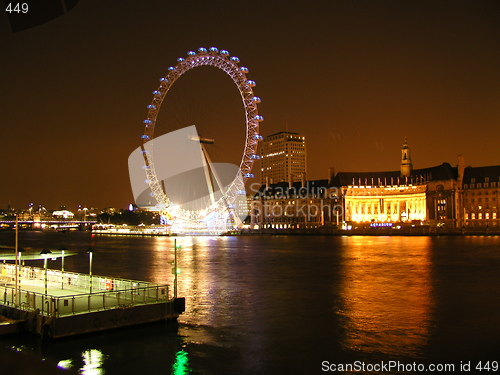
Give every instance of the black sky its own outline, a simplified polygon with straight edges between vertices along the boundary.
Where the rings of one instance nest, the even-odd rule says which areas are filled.
[[[214,46],[228,50],[250,69],[248,77],[258,82],[254,92],[263,99],[258,111],[265,117],[260,133],[266,135],[286,129],[306,135],[308,144],[308,179],[326,178],[328,166],[340,171],[398,170],[402,142],[408,137],[415,169],[449,162],[454,166],[457,154],[464,154],[468,166],[500,165],[500,2],[475,0],[433,1],[422,0],[270,1],[167,1],[85,0],[65,15],[40,26],[16,33],[10,31],[5,14],[0,15],[0,47],[2,52],[0,76],[0,137],[2,154],[0,192],[0,209],[11,205],[21,208],[32,202],[52,209],[62,205],[73,208],[80,204],[90,207],[126,207],[132,200],[127,165],[128,155],[139,145],[143,118],[159,78],[189,50]]]

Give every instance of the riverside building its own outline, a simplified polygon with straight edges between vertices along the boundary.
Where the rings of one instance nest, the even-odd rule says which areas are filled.
[[[305,137],[297,133],[291,132],[281,132],[267,136],[262,143],[261,168],[261,172],[262,184],[269,183],[274,183],[302,181],[305,177],[307,172],[306,163],[306,144]]]
[[[498,204],[500,189],[500,166],[480,167],[466,167],[462,156],[458,156],[458,164],[454,167],[447,163],[432,167],[413,170],[409,146],[405,140],[402,150],[400,171],[378,172],[338,172],[330,171],[329,179],[312,181],[268,183],[263,185],[255,196],[251,205],[251,228],[256,230],[277,229],[361,228],[376,227],[414,227],[418,226],[454,228],[496,228],[500,231],[500,214]]]
[[[474,168],[468,167],[464,169],[463,188],[463,225],[467,227],[480,228],[499,227],[500,212],[499,207],[500,185],[500,166],[487,166]]]

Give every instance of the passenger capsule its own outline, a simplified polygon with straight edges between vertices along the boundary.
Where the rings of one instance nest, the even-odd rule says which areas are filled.
[[[192,56],[197,54],[193,51],[189,51],[188,50],[187,55]]]
[[[241,189],[237,191],[237,194],[240,195],[246,195],[246,191],[245,190],[241,190]]]
[[[255,140],[262,141],[264,139],[262,135],[258,134],[257,134],[253,136],[254,141]]]
[[[177,69],[175,67],[171,66],[167,69],[170,71],[174,71]]]
[[[251,87],[255,87],[256,86],[256,82],[252,80],[248,80],[246,83]]]
[[[219,51],[218,48],[214,47],[212,47],[208,50],[210,50],[210,52],[218,52]]]
[[[148,139],[151,138],[147,135],[142,135],[141,138],[144,139]]]
[[[251,159],[256,160],[260,160],[260,156],[255,154],[254,154],[250,156]]]
[[[264,120],[263,116],[259,115],[255,115],[257,116],[254,116],[254,119],[260,122]]]
[[[206,53],[207,51],[207,49],[203,47],[200,47],[198,50],[198,52],[202,53]]]
[[[145,124],[150,124],[153,122],[151,120],[147,119],[142,122]]]
[[[249,71],[250,70],[246,67],[240,67],[240,68],[239,70],[244,73],[247,74]]]
[[[261,99],[259,97],[255,96],[251,99],[251,100],[256,103],[261,103]]]
[[[255,177],[254,174],[248,173],[247,172],[244,176],[246,177],[244,178],[254,178]]]
[[[154,105],[151,104],[147,106],[147,108],[152,109],[156,109],[158,108]]]
[[[220,53],[225,56],[228,56],[230,54],[229,51],[225,50],[221,50]]]
[[[185,60],[184,58],[180,57],[176,60],[179,62],[181,62]]]
[[[152,93],[155,95],[159,95],[162,93],[160,91],[156,90],[155,89]]]
[[[238,63],[240,62],[240,59],[238,57],[234,56],[229,59],[232,61]]]

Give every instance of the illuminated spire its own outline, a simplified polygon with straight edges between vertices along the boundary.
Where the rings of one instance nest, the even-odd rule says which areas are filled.
[[[407,139],[405,137],[405,141],[402,149],[401,170],[401,177],[410,177],[412,169],[412,165],[410,153],[410,149],[407,143]]]

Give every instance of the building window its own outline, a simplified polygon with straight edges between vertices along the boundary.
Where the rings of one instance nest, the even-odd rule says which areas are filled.
[[[471,219],[474,220],[475,220],[475,213],[471,213]]]

